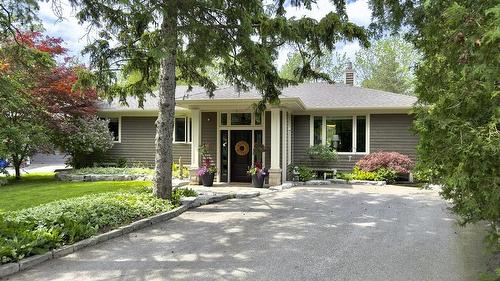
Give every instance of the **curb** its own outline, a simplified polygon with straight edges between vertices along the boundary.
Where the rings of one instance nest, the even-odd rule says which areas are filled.
[[[225,194],[203,194],[196,197],[187,197],[181,198],[181,206],[167,212],[162,213],[130,223],[105,233],[82,240],[71,245],[67,245],[57,249],[54,249],[44,254],[32,256],[17,262],[0,265],[0,279],[21,271],[25,270],[49,260],[59,258],[70,254],[86,247],[95,245],[147,227],[157,223],[169,220],[178,216],[189,209],[195,208],[200,206],[223,201],[234,198],[239,199],[244,199],[256,197],[261,195],[260,191],[248,191],[246,192],[240,192]],[[286,183],[269,189],[276,191],[290,188],[296,185],[290,183]]]
[[[2,278],[21,271],[25,270],[49,260],[62,257],[77,251],[88,246],[92,246],[129,233],[133,231],[141,229],[163,221],[166,221],[178,216],[187,210],[189,206],[183,205],[172,210],[149,217],[118,228],[105,233],[82,240],[71,245],[67,245],[40,255],[35,255],[21,260],[17,262],[0,265],[0,278]]]

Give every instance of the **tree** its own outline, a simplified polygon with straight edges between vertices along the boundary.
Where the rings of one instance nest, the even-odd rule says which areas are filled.
[[[181,80],[190,85],[202,85],[211,96],[216,87],[205,70],[219,60],[219,70],[228,82],[243,90],[253,87],[262,94],[262,100],[256,105],[256,109],[262,111],[268,103],[278,103],[281,89],[291,82],[281,78],[273,63],[277,56],[277,48],[285,44],[294,44],[313,56],[321,56],[324,49],[331,50],[338,39],[351,41],[357,39],[364,45],[368,45],[364,28],[349,23],[345,10],[345,0],[335,0],[337,12],[328,13],[320,22],[310,18],[290,19],[285,18],[285,1],[280,0],[266,4],[263,0],[208,1],[196,0],[154,0],[150,1],[122,0],[94,1],[88,0],[70,0],[73,6],[80,9],[78,16],[82,22],[87,22],[100,30],[100,37],[84,50],[90,54],[91,64],[95,71],[97,87],[109,96],[122,99],[129,95],[136,96],[141,104],[154,87],[158,86],[159,112],[156,124],[154,193],[160,198],[171,198],[172,156],[171,152],[176,80]],[[124,86],[117,83],[117,70],[125,77],[139,74],[139,79]],[[311,1],[291,1],[295,5],[303,5],[310,9]],[[318,76],[317,72],[308,69],[306,76]]]
[[[52,140],[53,133],[69,129],[62,126],[73,119],[92,115],[96,112],[95,103],[97,96],[95,90],[84,88],[77,88],[77,77],[79,73],[85,72],[81,66],[72,66],[67,63],[58,65],[55,57],[64,55],[66,51],[61,45],[62,39],[43,36],[41,32],[23,32],[11,37],[0,45],[0,137],[4,152],[8,154],[16,171],[16,178],[20,178],[20,168],[22,164],[28,157],[37,152],[50,152],[57,141]]]
[[[345,53],[339,54],[341,53],[330,51],[325,51],[323,56],[314,58],[310,63],[314,71],[326,74],[329,79],[319,79],[329,81],[338,82],[342,83],[344,80],[344,76],[345,70],[349,61]],[[316,79],[310,78],[304,78],[302,73],[304,68],[304,65],[309,62],[303,60],[303,58],[299,52],[294,52],[289,54],[287,60],[280,70],[280,74],[281,78],[287,79],[298,82],[302,82],[306,81],[309,82]]]
[[[500,250],[500,190],[499,186],[500,124],[499,112],[500,104],[500,86],[499,82],[500,56],[498,49],[500,42],[500,4],[494,0],[476,1],[472,0],[446,1],[406,1],[402,3],[397,2],[389,4],[383,0],[371,0],[376,20],[374,27],[396,30],[403,24],[408,31],[407,36],[424,57],[416,72],[416,85],[415,92],[418,98],[418,104],[415,109],[417,117],[415,128],[420,137],[418,149],[420,167],[433,170],[437,177],[437,181],[443,185],[442,197],[452,201],[452,210],[459,215],[463,224],[485,220],[491,224],[490,241],[496,250]]]
[[[403,94],[412,94],[414,90],[414,69],[419,60],[419,55],[411,43],[407,42],[400,37],[388,37],[376,41],[370,48],[361,50],[356,52],[356,56],[354,69],[363,87],[380,90]]]

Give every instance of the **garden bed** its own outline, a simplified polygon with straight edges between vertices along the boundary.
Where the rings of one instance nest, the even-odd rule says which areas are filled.
[[[84,182],[107,181],[149,181],[153,180],[154,170],[147,168],[127,168],[105,167],[97,167],[93,168],[69,169],[56,171],[55,178],[61,181],[79,181]],[[175,164],[172,170],[174,178],[179,178],[180,174],[178,167]],[[189,174],[187,168],[184,168],[183,177],[187,179]]]

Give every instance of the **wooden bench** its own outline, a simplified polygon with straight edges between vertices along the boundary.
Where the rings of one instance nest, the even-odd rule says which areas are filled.
[[[337,174],[337,169],[333,168],[311,168],[312,171],[317,172],[323,172],[323,179],[326,180],[327,174],[330,174],[330,172],[333,176]]]

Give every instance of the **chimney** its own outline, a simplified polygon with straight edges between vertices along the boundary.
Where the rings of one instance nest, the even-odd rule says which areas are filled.
[[[350,62],[348,62],[347,65],[347,67],[345,71],[345,84],[351,86],[355,85],[354,84],[354,72],[352,67],[352,63]]]

